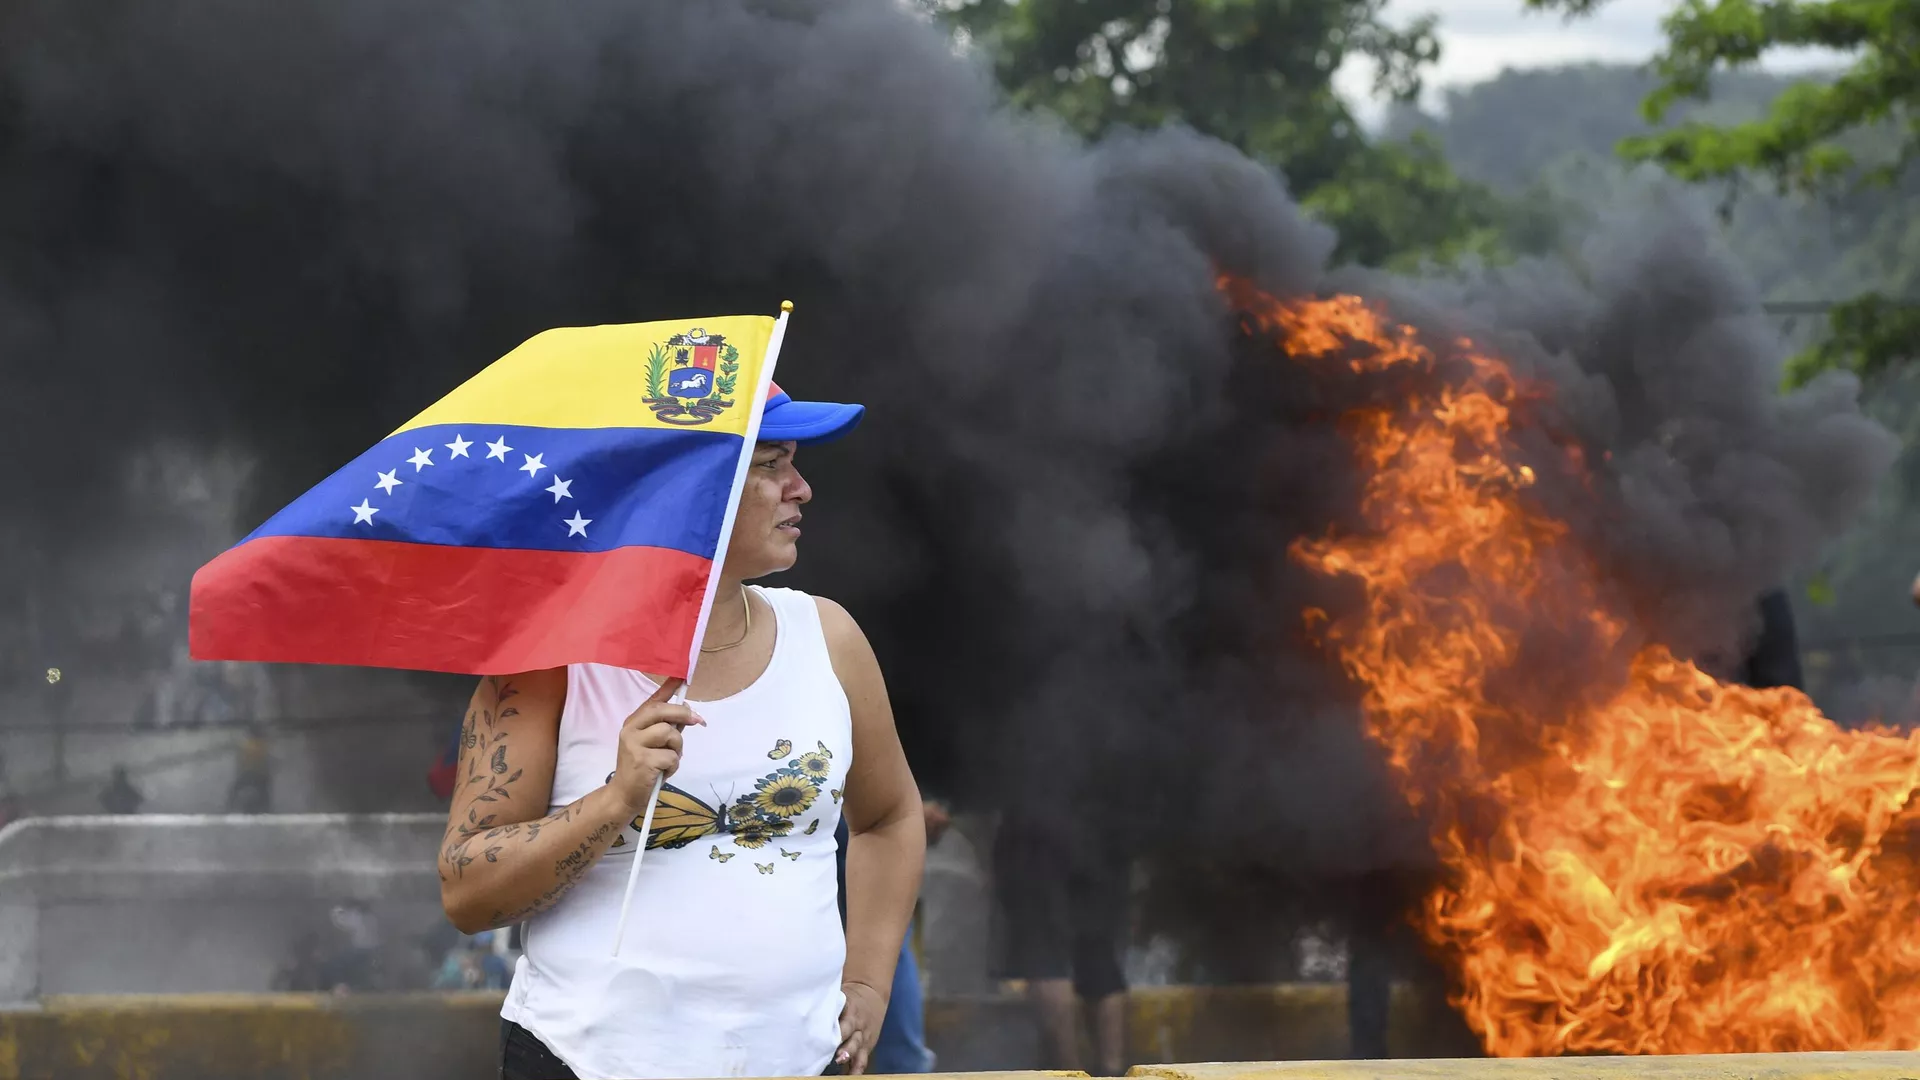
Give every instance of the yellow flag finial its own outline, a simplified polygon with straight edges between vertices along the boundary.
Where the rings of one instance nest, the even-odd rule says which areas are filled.
[[[791,300],[783,300],[780,305],[780,310],[784,313],[789,313],[795,308]]]

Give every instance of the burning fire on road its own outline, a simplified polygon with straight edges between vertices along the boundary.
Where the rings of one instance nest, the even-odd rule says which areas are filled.
[[[1416,915],[1419,929],[1454,977],[1454,1002],[1491,1054],[1759,1052],[1920,1048],[1920,734],[1838,728],[1800,691],[1728,685],[1635,632],[1630,613],[1577,531],[1533,497],[1542,474],[1592,487],[1592,469],[1575,446],[1519,437],[1552,394],[1470,340],[1430,340],[1357,296],[1280,300],[1226,277],[1220,283],[1250,333],[1268,336],[1295,361],[1392,387],[1341,418],[1363,475],[1359,523],[1296,542],[1290,553],[1303,566],[1353,586],[1355,603],[1339,614],[1308,611],[1309,627],[1360,690],[1363,721],[1409,803],[1423,816],[1446,874]]]

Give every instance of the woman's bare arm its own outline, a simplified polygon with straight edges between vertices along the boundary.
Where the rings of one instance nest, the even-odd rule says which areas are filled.
[[[925,828],[921,799],[899,741],[881,672],[870,645],[850,615],[832,601],[818,600],[834,669],[848,696],[852,717],[854,754],[845,790],[845,815],[848,822],[846,959],[843,980],[871,988],[883,1003],[890,995],[893,972],[911,917],[920,884],[925,851]],[[861,1067],[870,1043],[860,1046]]]
[[[484,678],[473,694],[463,727],[457,777],[439,861],[443,906],[452,923],[466,934],[518,922],[551,906],[572,887],[643,807],[657,771],[678,767],[679,729],[658,713],[684,708],[659,704],[671,690],[666,688],[628,718],[621,735],[620,765],[613,782],[549,813],[559,721],[567,687],[564,669]]]

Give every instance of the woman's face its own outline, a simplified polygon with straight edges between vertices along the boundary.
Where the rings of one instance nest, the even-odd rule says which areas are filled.
[[[793,464],[796,445],[791,442],[762,442],[757,445],[744,484],[724,566],[726,576],[747,581],[792,567],[797,559],[797,544],[800,534],[801,506],[811,500],[812,490]]]

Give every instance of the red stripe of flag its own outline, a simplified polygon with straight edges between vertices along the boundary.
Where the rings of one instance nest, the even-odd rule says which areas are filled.
[[[303,662],[501,675],[593,661],[665,675],[684,675],[711,562],[674,549],[632,546],[594,553],[444,546],[362,539],[266,535],[226,551],[195,574],[191,596],[190,651],[197,658],[275,661],[298,655]]]

